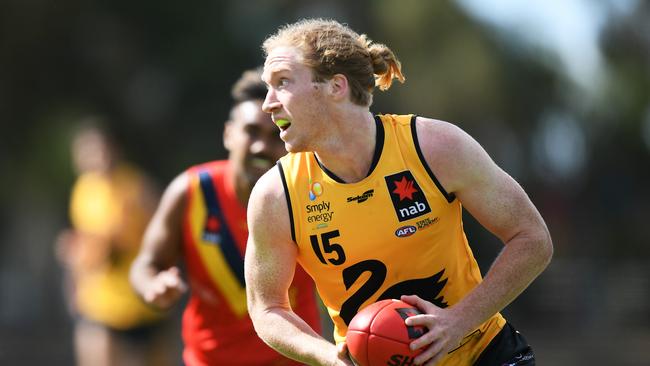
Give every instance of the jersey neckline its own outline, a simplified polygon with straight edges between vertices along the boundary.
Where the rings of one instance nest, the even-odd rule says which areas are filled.
[[[376,133],[375,148],[372,161],[369,169],[366,175],[362,180],[362,181],[367,178],[372,174],[378,163],[382,153],[384,145],[385,135],[384,127],[381,119],[379,115],[375,115],[374,118],[376,126]],[[326,168],[319,160],[316,155],[312,153],[313,156],[316,162],[326,175],[336,182],[342,184],[355,184],[346,182],[335,174]]]

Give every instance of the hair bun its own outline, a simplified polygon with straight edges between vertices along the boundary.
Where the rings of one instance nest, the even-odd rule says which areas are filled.
[[[395,78],[402,83],[406,80],[401,71],[401,64],[392,51],[388,47],[383,44],[370,44],[368,49],[372,62],[373,72],[376,76],[375,83],[379,88],[381,90],[386,90],[391,86],[393,78]]]

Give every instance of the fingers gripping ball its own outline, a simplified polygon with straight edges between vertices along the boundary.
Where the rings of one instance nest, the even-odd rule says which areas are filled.
[[[422,350],[410,350],[409,345],[412,341],[426,332],[426,328],[419,326],[407,326],[404,322],[407,317],[422,313],[417,308],[399,300],[388,299],[379,301],[366,307],[356,314],[349,324],[346,340],[349,353],[354,363],[360,366],[389,366],[412,365],[414,359]]]

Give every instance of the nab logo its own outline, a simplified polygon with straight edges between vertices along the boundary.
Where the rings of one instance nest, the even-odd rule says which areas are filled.
[[[430,212],[430,208],[424,194],[409,170],[385,177],[386,184],[397,216],[399,221],[403,221],[421,216]]]

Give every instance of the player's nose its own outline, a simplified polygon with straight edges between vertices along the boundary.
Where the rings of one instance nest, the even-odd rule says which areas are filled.
[[[269,147],[269,144],[263,139],[256,139],[250,146],[250,152],[253,154],[263,154],[267,152]]]
[[[268,89],[265,99],[262,105],[262,110],[267,113],[271,113],[276,110],[280,107],[280,104],[277,98],[275,91],[271,88]]]

